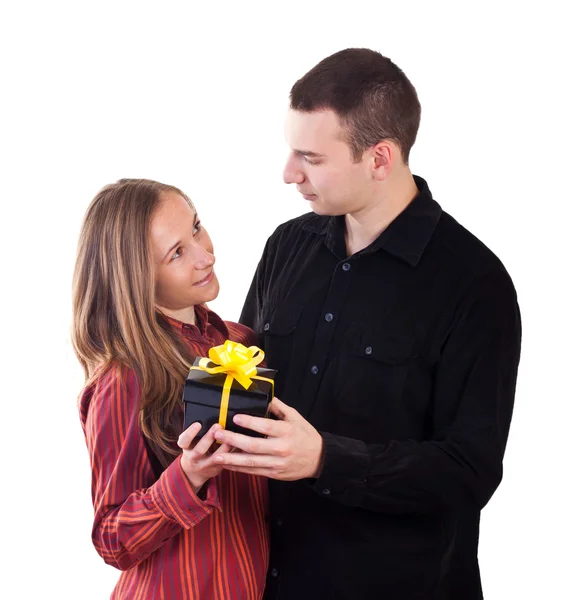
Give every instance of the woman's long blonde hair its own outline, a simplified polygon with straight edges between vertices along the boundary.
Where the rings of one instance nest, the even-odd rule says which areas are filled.
[[[151,220],[164,192],[174,191],[182,196],[193,206],[188,197],[175,187],[144,179],[121,179],[117,183],[106,186],[94,198],[85,215],[80,234],[73,281],[73,313],[71,338],[75,353],[84,370],[86,386],[91,385],[97,376],[112,366],[126,367],[134,370],[141,388],[140,408],[140,428],[162,465],[167,466],[180,451],[175,444],[182,422],[180,418],[180,402],[184,383],[193,358],[164,316],[155,307],[155,268],[149,240]]]

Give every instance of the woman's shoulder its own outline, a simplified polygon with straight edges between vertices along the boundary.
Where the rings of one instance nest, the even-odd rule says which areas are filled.
[[[242,324],[230,321],[225,321],[225,324],[228,330],[230,340],[240,343],[248,347],[254,345],[258,345],[258,338],[254,331],[248,327]]]
[[[101,390],[113,387],[124,387],[133,388],[138,387],[138,380],[134,369],[126,365],[119,362],[114,361],[106,365],[103,365],[96,370],[93,382],[97,388]]]
[[[100,407],[105,408],[118,404],[126,404],[133,405],[133,397],[139,398],[140,389],[139,382],[134,370],[128,366],[115,362],[105,365],[101,365],[95,372],[92,378],[85,386],[80,395],[79,406],[82,416],[87,414],[88,408],[95,403]]]
[[[223,320],[220,316],[211,309],[207,307],[208,321],[209,325],[213,327],[218,331],[218,335],[221,335],[227,339],[240,343],[247,346],[258,345],[258,340],[254,331],[245,325],[232,321]]]

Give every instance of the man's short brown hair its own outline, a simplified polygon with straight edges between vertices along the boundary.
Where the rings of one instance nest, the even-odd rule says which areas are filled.
[[[295,83],[290,92],[290,107],[295,110],[306,112],[330,109],[337,114],[345,131],[345,139],[351,150],[353,158],[356,162],[360,161],[364,151],[384,139],[391,139],[400,147],[404,162],[408,163],[410,150],[415,141],[420,121],[421,109],[415,88],[400,68],[388,58],[373,50],[352,48],[340,51],[324,59]]]

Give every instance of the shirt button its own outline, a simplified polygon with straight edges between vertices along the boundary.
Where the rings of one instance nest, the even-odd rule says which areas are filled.
[[[334,318],[332,313],[328,313],[325,315],[325,319],[327,322],[331,322],[333,319]]]
[[[270,325],[269,323],[265,323],[263,329],[265,330],[263,331],[268,331],[270,329]]]
[[[325,495],[330,495],[331,492],[329,488],[326,488],[322,490],[322,494]]]
[[[311,373],[315,375],[317,375],[319,371],[319,370],[318,366],[315,365],[311,367]]]
[[[365,348],[365,352],[367,355],[371,355],[372,353],[372,348],[373,347],[369,346]]]
[[[278,526],[282,526],[283,524],[283,520],[280,518],[279,517],[276,521],[276,523]]]
[[[273,577],[277,577],[279,573],[278,569],[274,568],[272,568],[270,572],[272,576]]]
[[[342,265],[342,269],[347,272],[348,271],[350,270],[351,266],[349,263],[345,263]]]

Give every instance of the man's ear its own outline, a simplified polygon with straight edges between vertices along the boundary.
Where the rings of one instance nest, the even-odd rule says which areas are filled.
[[[375,180],[382,181],[386,179],[391,172],[400,155],[399,147],[391,140],[382,140],[371,148],[372,162],[372,173]]]

